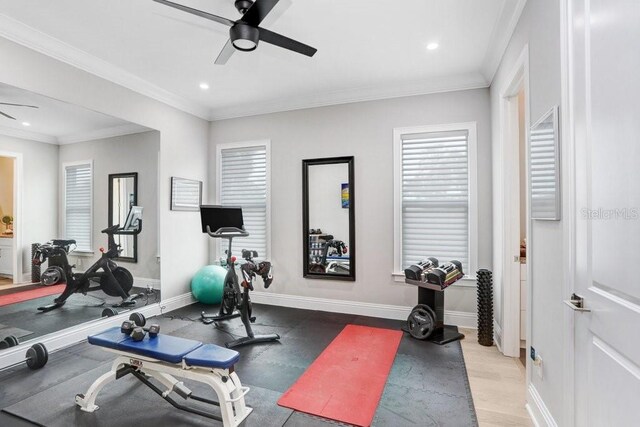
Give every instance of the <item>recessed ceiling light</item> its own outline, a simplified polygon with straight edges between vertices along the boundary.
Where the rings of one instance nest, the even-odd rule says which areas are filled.
[[[430,50],[436,50],[439,46],[440,45],[436,42],[432,42],[427,45],[427,49]]]
[[[28,122],[22,122],[22,125],[26,127],[28,127],[32,125]]]
[[[209,88],[209,84],[205,82],[201,82],[203,83],[200,83],[199,87],[203,90],[208,90]]]

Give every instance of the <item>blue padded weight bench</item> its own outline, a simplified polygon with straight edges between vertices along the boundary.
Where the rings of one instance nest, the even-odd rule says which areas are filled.
[[[113,363],[111,370],[100,377],[92,384],[85,395],[80,394],[76,396],[75,403],[85,412],[94,412],[99,407],[94,403],[98,394],[105,385],[130,373],[178,409],[223,422],[224,427],[239,426],[253,409],[246,406],[244,398],[249,390],[248,386],[243,388],[233,366],[239,359],[239,352],[214,345],[172,336],[159,334],[156,338],[145,337],[143,341],[136,342],[129,336],[121,332],[119,327],[113,327],[101,333],[87,337],[89,342],[119,355]],[[178,381],[176,377],[202,382],[212,387],[218,397],[216,401],[194,395],[182,381]],[[221,415],[186,406],[179,403],[169,395],[173,392],[186,400],[190,399],[219,407]],[[164,390],[149,380],[153,378],[163,386]]]

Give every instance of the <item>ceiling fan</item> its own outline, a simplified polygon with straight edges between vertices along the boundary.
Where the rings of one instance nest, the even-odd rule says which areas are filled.
[[[39,108],[39,107],[31,105],[27,105],[10,103],[0,102],[0,105],[4,105],[16,107],[18,107]],[[0,110],[0,115],[12,120],[16,120],[16,118],[8,114],[1,111]]]
[[[241,18],[235,21],[166,0],[152,0],[162,4],[230,27],[229,33],[230,37],[217,58],[215,64],[222,65],[226,63],[236,49],[247,52],[256,50],[259,40],[311,57],[316,53],[317,49],[261,27],[259,25],[280,0],[235,0],[235,7],[242,14]]]

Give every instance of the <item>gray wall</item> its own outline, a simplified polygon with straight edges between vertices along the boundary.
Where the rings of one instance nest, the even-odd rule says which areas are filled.
[[[100,231],[108,226],[108,175],[116,173],[138,172],[138,205],[144,206],[143,219],[143,231],[138,237],[138,263],[118,262],[130,270],[134,277],[154,279],[160,279],[160,265],[157,258],[158,249],[158,154],[160,147],[160,132],[152,131],[137,134],[115,137],[60,146],[60,205],[62,205],[63,189],[62,165],[68,162],[93,160],[93,245],[94,255],[90,257],[77,257],[83,265],[77,265],[81,271],[93,264],[101,256],[96,248],[107,246],[106,235]],[[60,212],[60,230],[63,229],[63,213]]]
[[[531,326],[531,343],[544,360],[544,380],[532,374],[531,381],[558,423],[562,426],[563,388],[563,350],[568,343],[563,343],[563,331],[560,320],[563,316],[562,294],[563,266],[562,241],[562,221],[533,221],[528,243],[528,261],[531,265],[533,281],[528,285],[532,288],[532,299],[531,303],[533,318]],[[554,105],[561,105],[560,6],[558,0],[534,0],[527,3],[491,87],[491,108],[493,128],[494,180],[494,190],[501,187],[499,171],[502,167],[500,156],[501,145],[500,136],[500,97],[510,73],[525,45],[529,45],[530,77],[530,118],[532,124]],[[498,324],[503,325],[502,300],[502,280],[499,273],[503,257],[501,245],[503,218],[501,214],[502,198],[498,191],[494,191],[494,242],[495,256],[494,260],[496,293],[496,313]]]
[[[207,159],[209,122],[178,110],[167,105],[10,41],[0,37],[0,82],[35,92],[97,111],[157,130],[161,133],[160,152],[160,233],[161,258],[171,261],[161,263],[162,289],[163,300],[189,292],[191,278],[196,270],[208,262],[208,239],[201,233],[198,213],[169,211],[169,185],[171,176],[179,176],[206,181],[208,165]]]
[[[15,224],[17,232],[22,233],[21,241],[22,245],[18,250],[19,259],[22,263],[22,271],[24,275],[31,273],[31,243],[42,243],[49,240],[57,234],[58,214],[58,146],[44,143],[0,135],[0,151],[5,151],[22,154],[23,164],[22,176],[23,180],[22,203],[22,221],[20,225],[14,211]]]
[[[211,129],[210,165],[215,165],[215,144],[262,139],[271,139],[272,260],[275,264],[275,281],[268,291],[283,294],[406,306],[416,305],[417,288],[393,281],[391,274],[394,268],[393,239],[393,171],[392,130],[398,127],[477,121],[478,139],[479,243],[479,267],[491,268],[491,172],[490,106],[488,89],[480,89],[318,108],[212,122]],[[309,158],[347,156],[355,155],[355,197],[357,252],[357,282],[342,282],[307,280],[302,277],[302,195],[301,160]],[[447,291],[447,310],[476,312],[475,287],[454,286]],[[209,176],[211,201],[215,200],[215,169],[211,167]]]

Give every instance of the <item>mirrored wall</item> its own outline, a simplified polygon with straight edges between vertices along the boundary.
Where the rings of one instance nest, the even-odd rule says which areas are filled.
[[[0,230],[0,350],[112,314],[136,309],[160,301],[160,275],[158,221],[158,164],[160,145],[160,132],[136,124],[0,83]]]

